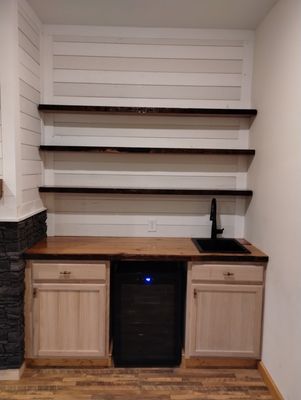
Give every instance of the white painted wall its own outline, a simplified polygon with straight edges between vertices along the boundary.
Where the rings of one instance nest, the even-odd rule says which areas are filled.
[[[25,218],[44,209],[37,188],[41,180],[42,164],[39,160],[38,149],[41,139],[41,122],[36,107],[40,100],[38,89],[40,82],[39,62],[40,22],[25,0],[0,0],[0,50],[1,58],[0,62],[1,80],[0,84],[1,92],[1,118],[3,182],[3,196],[0,201],[0,221],[17,221]]]
[[[46,26],[44,30],[43,50],[44,70],[44,86],[43,99],[44,103],[127,106],[174,107],[201,107],[244,108],[250,107],[250,93],[252,69],[253,32],[239,31],[171,29],[114,28],[78,26]],[[218,157],[199,156],[138,154],[131,155],[73,154],[60,153],[44,155],[45,174],[44,181],[45,185],[160,188],[246,188],[248,162],[245,158],[228,156]],[[210,198],[166,196],[135,196],[43,195],[49,214],[48,233],[52,235],[175,236],[208,236],[210,231],[209,216]],[[57,114],[44,117],[44,144],[65,145],[122,146],[129,147],[248,148],[248,127],[238,119],[224,118],[135,117]],[[226,236],[242,237],[244,233],[245,200],[221,197],[218,203]]]
[[[3,171],[3,162],[2,145],[2,120],[1,103],[1,77],[0,80],[0,176],[2,179]]]
[[[25,0],[19,0],[18,7],[18,35],[19,87],[20,137],[20,154],[21,172],[20,184],[21,195],[19,211],[19,216],[31,214],[41,210],[43,207],[39,194],[38,189],[42,182],[42,164],[39,152],[39,146],[41,143],[41,120],[37,107],[40,102],[41,81],[40,54],[40,46],[42,26],[38,18]]]
[[[4,0],[0,2],[0,52],[1,56],[0,60],[1,82],[1,117],[2,143],[3,191],[3,195],[0,201],[0,220],[17,219],[18,200],[19,196],[18,187],[19,183],[18,179],[19,157],[18,126],[19,117],[18,112],[18,91],[17,86],[18,66],[17,43],[17,1],[13,0]]]
[[[250,103],[250,60],[252,53],[253,33],[249,31],[170,29],[122,28],[71,26],[49,26],[44,28],[44,54],[47,59],[44,66],[44,80],[48,83],[45,87],[44,102],[54,102],[60,104],[124,105],[131,106],[146,106],[217,107],[248,107]]]
[[[256,148],[256,157],[249,171],[249,185],[255,192],[246,216],[246,237],[270,256],[267,272],[265,310],[264,315],[263,361],[286,400],[299,400],[301,396],[301,279],[300,256],[301,196],[301,121],[300,117],[301,103],[301,2],[297,0],[287,0],[278,2],[258,28],[256,34],[253,104],[258,109],[259,113],[253,125],[250,135],[251,146]]]

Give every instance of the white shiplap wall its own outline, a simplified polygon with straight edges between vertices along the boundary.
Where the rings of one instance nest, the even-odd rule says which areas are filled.
[[[21,213],[26,215],[36,211],[40,211],[42,204],[38,191],[38,186],[40,186],[42,181],[42,164],[39,153],[38,148],[41,142],[41,122],[37,107],[40,102],[40,89],[41,85],[40,80],[40,46],[41,24],[31,9],[26,1],[19,1],[18,16],[19,74],[20,126],[20,137],[21,147],[20,152],[22,172],[21,173]]]
[[[43,103],[124,106],[245,108],[250,106],[250,92],[253,37],[252,33],[243,31],[212,31],[192,30],[70,27],[45,27],[44,42],[44,88]],[[44,155],[44,184],[119,187],[194,188],[246,188],[246,182],[248,161],[242,157],[228,156],[205,156],[137,154],[95,154],[58,153]],[[211,198],[171,196],[45,195],[44,200],[49,212],[49,234],[64,235],[81,235],[186,236],[208,236],[210,228],[208,215]],[[44,116],[44,144],[152,147],[187,147],[248,148],[248,126],[234,118],[204,118],[103,116],[58,114]],[[218,202],[221,220],[226,236],[244,236],[245,199],[221,198]]]
[[[45,75],[47,86],[44,96],[44,101],[65,104],[118,105],[199,107],[249,107],[250,74],[253,38],[251,32],[237,31],[218,31],[155,29],[70,27],[47,27],[45,34],[45,48],[46,52]]]
[[[0,84],[0,177],[2,180],[3,174],[3,162],[2,145],[2,119],[1,96],[1,81]]]

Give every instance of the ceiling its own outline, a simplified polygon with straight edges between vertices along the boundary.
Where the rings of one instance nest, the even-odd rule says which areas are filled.
[[[87,25],[112,26],[143,27],[189,28],[236,29],[255,29],[259,23],[278,0],[50,0],[28,0],[29,4],[33,7],[43,23],[48,24]]]

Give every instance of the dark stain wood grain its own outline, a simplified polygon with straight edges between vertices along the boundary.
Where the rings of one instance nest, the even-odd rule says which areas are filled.
[[[166,189],[152,188],[148,189],[140,188],[125,188],[83,187],[59,186],[39,186],[39,191],[43,193],[70,193],[103,194],[113,194],[154,195],[186,195],[209,196],[213,195],[220,196],[230,196],[249,197],[253,195],[252,190],[226,189]]]
[[[201,155],[245,155],[250,156],[255,155],[255,149],[225,149],[203,148],[168,148],[134,147],[122,147],[88,146],[71,146],[49,145],[41,145],[40,148],[41,151],[69,152],[87,152],[96,153],[113,154],[128,153],[159,154],[178,154]]]
[[[59,236],[55,237],[49,237],[39,242],[25,252],[26,259],[60,259],[97,260],[101,259],[105,260],[128,259],[171,260],[194,261],[222,261],[259,262],[264,263],[268,261],[268,256],[246,241],[240,241],[250,252],[249,254],[232,254],[210,253],[200,252],[189,238],[165,238],[161,237],[157,238],[145,237],[108,237]]]
[[[229,109],[207,108],[174,108],[152,107],[124,107],[102,106],[69,105],[40,104],[38,107],[39,111],[46,113],[91,113],[121,115],[150,115],[183,116],[201,116],[205,117],[209,116],[214,117],[232,117],[247,118],[254,117],[258,114],[256,109]]]

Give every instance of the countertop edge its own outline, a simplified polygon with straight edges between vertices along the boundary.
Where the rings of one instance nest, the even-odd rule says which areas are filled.
[[[54,236],[45,238],[24,252],[23,255],[26,260],[97,260],[101,261],[128,260],[158,260],[192,262],[231,262],[254,263],[267,263],[269,259],[267,255],[244,239],[237,240],[248,249],[251,253],[216,253],[200,252],[190,238],[166,238],[162,237],[158,238],[140,237],[138,238],[130,237],[67,237]]]
[[[125,254],[85,254],[58,254],[54,253],[50,254],[34,254],[25,252],[24,257],[27,260],[102,260],[106,261],[121,260],[170,260],[190,262],[245,262],[268,263],[268,256],[243,255],[229,254],[201,254],[197,256],[173,255],[163,255],[161,254],[155,255]]]

